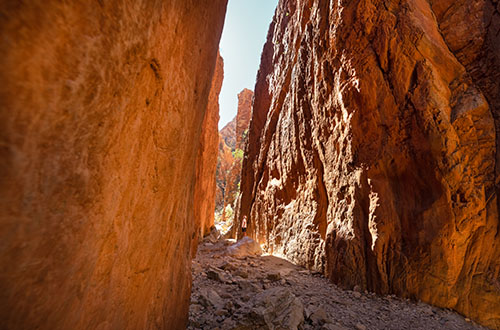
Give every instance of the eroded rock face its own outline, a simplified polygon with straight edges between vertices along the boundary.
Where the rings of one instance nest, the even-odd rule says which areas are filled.
[[[234,150],[236,146],[236,116],[235,118],[224,126],[220,131],[220,136],[223,140],[226,145],[227,146],[232,150]]]
[[[236,117],[220,131],[220,138],[217,175],[217,185],[218,189],[216,201],[216,209],[225,209],[229,204],[234,209],[236,205],[236,200],[239,190],[240,176],[243,157],[243,151],[248,133],[248,128],[251,114],[253,95],[253,91],[244,88],[238,95],[238,108]]]
[[[241,170],[244,153],[243,151],[244,145],[248,131],[253,95],[253,91],[245,89],[238,94],[238,110],[236,120],[235,149],[233,155],[233,161],[226,186],[224,204],[225,208],[228,204],[235,210],[237,195],[238,197],[241,174]]]
[[[254,92],[250,90],[245,88],[238,95],[238,109],[236,119],[236,148],[243,150],[246,141],[246,137],[248,133],[248,128],[250,120]],[[241,170],[241,165],[239,167]]]
[[[231,169],[234,162],[234,157],[233,153],[236,146],[236,116],[232,121],[225,125],[219,132],[219,146],[217,163],[216,174],[216,189],[215,210],[218,211],[222,210],[224,206],[226,186],[230,180]]]
[[[218,124],[219,118],[219,94],[222,86],[223,78],[223,60],[219,53],[217,60],[216,66],[212,81],[209,97],[207,109],[202,125],[202,132],[200,138],[200,147],[198,151],[196,180],[194,204],[195,208],[195,220],[199,221],[200,237],[202,237],[211,230],[209,229],[214,226],[214,214],[216,186],[215,176],[216,172],[219,140]]]
[[[265,46],[257,82],[248,142],[242,173],[242,196],[238,220],[249,215],[249,233],[272,250],[294,261],[325,273],[337,284],[420,299],[444,307],[450,307],[491,327],[500,328],[500,229],[498,209],[499,159],[499,25],[498,3],[490,1],[389,1],[363,0],[346,2],[281,0]]]
[[[0,49],[0,247],[0,318],[4,329],[185,329],[190,293],[190,249],[197,230],[193,210],[196,163],[200,133],[209,94],[225,12],[226,0],[186,2],[182,0],[164,1],[74,1],[62,3],[33,0],[25,3],[5,1],[0,5],[1,34]]]

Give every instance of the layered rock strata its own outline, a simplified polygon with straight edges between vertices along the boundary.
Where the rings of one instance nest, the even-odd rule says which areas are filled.
[[[207,109],[202,125],[202,132],[200,138],[200,147],[198,151],[196,180],[194,204],[195,208],[195,220],[199,222],[199,226],[200,230],[199,235],[200,238],[207,234],[214,225],[214,217],[216,186],[216,171],[218,154],[219,134],[218,130],[219,112],[219,103],[218,101],[223,79],[223,60],[219,53],[217,60],[215,71],[213,76]],[[192,241],[197,243],[197,240]]]
[[[500,301],[499,144],[500,106],[499,102],[500,34],[499,3],[495,1],[358,0],[354,1],[282,0],[279,4],[264,47],[257,83],[241,184],[242,193],[238,221],[249,215],[249,233],[272,251],[311,268],[322,271],[334,282],[350,288],[355,286],[381,293],[394,293],[454,309],[490,327],[500,328]]]
[[[28,2],[3,1],[0,7],[0,159],[0,318],[4,329],[180,329],[186,326],[190,289],[191,244],[197,230],[193,207],[199,138],[207,105],[227,0],[174,1],[78,1],[62,2],[33,0]]]

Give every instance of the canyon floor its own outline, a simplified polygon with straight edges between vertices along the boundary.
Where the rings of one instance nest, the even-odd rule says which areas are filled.
[[[375,329],[486,329],[452,311],[431,306],[427,304],[403,299],[392,296],[379,296],[372,293],[344,290],[334,285],[321,275],[307,270],[275,256],[267,255],[244,255],[233,256],[228,254],[228,247],[235,243],[231,240],[205,241],[200,244],[196,258],[192,262],[193,285],[192,290],[188,329],[329,329],[333,330],[348,329],[366,330]]]

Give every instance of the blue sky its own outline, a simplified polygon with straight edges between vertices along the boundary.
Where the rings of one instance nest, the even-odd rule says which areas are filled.
[[[256,75],[259,67],[261,52],[267,36],[267,32],[275,10],[278,0],[229,0],[227,10],[224,28],[221,39],[220,46],[220,51],[224,61],[224,80],[219,98],[220,112],[219,129],[225,126],[236,115],[237,109],[237,94],[245,88],[254,90]]]

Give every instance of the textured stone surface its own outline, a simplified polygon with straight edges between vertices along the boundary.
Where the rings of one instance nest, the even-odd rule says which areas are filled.
[[[215,179],[218,154],[219,134],[218,130],[219,110],[219,104],[218,100],[223,78],[223,60],[219,53],[217,60],[216,67],[212,80],[207,109],[202,125],[202,132],[200,138],[200,147],[198,151],[196,180],[194,206],[195,204],[195,220],[199,222],[200,233],[200,237],[204,236],[214,224],[214,218],[216,183]]]
[[[215,211],[221,211],[224,207],[225,195],[226,187],[230,179],[231,170],[234,162],[233,150],[226,144],[226,140],[221,131],[219,133],[219,145],[217,162],[216,175],[216,188],[215,207]],[[230,137],[233,139],[234,135]]]
[[[236,117],[235,117],[220,130],[220,136],[223,140],[226,145],[233,151],[235,149],[236,145]]]
[[[217,185],[216,210],[225,209],[229,204],[234,209],[236,205],[236,200],[239,190],[240,176],[243,157],[243,151],[246,140],[251,113],[253,95],[253,91],[245,88],[238,95],[238,105],[237,114],[234,119],[223,128],[220,132],[220,138],[218,162],[217,175]]]
[[[237,196],[238,198],[239,191],[243,153],[244,144],[247,136],[252,104],[253,92],[247,89],[245,89],[238,94],[238,109],[236,118],[235,147],[235,151],[233,155],[233,161],[227,181],[224,198],[224,208],[228,205],[235,209]]]
[[[190,248],[196,232],[193,205],[198,141],[209,94],[225,12],[226,0],[174,1],[77,1],[63,2],[34,0],[29,2],[3,1],[0,6],[0,159],[0,318],[4,329],[180,329],[186,326],[190,289]]]
[[[452,308],[493,328],[500,328],[500,293],[499,154],[499,25],[498,1],[395,1],[362,0],[350,1],[280,1],[265,45],[257,80],[249,138],[242,173],[242,195],[238,223],[244,215],[249,216],[249,233],[272,251],[311,268],[320,270],[338,284],[419,299],[439,306]]]
[[[385,296],[342,289],[331,283],[322,275],[304,269],[276,256],[250,256],[234,258],[226,254],[226,248],[230,241],[221,240],[213,244],[206,240],[200,244],[192,268],[193,282],[188,329],[228,329],[237,330],[290,329],[304,317],[300,330],[351,330],[355,329],[382,330],[415,330],[444,329],[456,330],[475,329],[487,330],[472,321],[452,311],[430,306],[422,302],[414,302],[391,295]],[[298,305],[304,305],[303,313],[293,312],[302,309]],[[293,323],[283,324],[287,319]]]
[[[249,237],[244,237],[233,245],[228,247],[227,251],[228,255],[239,257],[243,257],[251,255],[262,255],[262,250],[259,244],[253,240]]]
[[[244,145],[246,141],[246,136],[248,133],[248,128],[250,120],[253,98],[253,91],[245,88],[238,95],[238,108],[236,118],[236,148],[244,150]],[[241,170],[241,163],[239,167]]]

